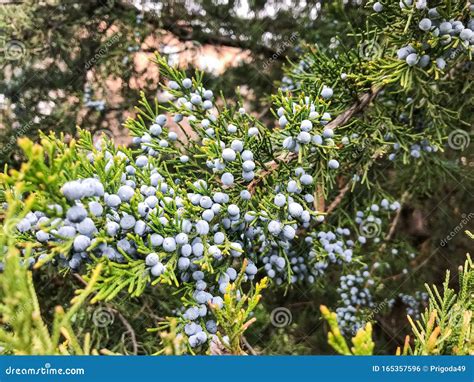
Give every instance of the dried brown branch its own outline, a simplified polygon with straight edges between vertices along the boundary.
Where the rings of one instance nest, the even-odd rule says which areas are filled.
[[[349,108],[342,113],[337,116],[333,121],[326,125],[326,128],[334,129],[341,126],[345,125],[353,116],[363,111],[375,98],[380,92],[383,88],[376,88],[374,87],[368,92],[364,94],[360,97],[356,103],[355,103]]]
[[[351,187],[351,183],[347,182],[344,187],[340,190],[338,195],[337,196],[331,203],[328,207],[326,211],[327,215],[333,212],[342,201],[347,192],[349,191]]]

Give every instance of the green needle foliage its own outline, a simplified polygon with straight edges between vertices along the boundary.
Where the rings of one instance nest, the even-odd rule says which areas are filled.
[[[142,93],[134,116],[124,122],[134,141],[129,147],[119,146],[106,136],[97,141],[92,133],[81,129],[76,139],[41,132],[39,144],[27,139],[19,139],[25,160],[19,169],[5,168],[0,184],[5,213],[1,225],[10,240],[2,247],[1,260],[6,261],[11,250],[39,274],[67,278],[74,274],[87,282],[93,302],[135,307],[159,290],[156,331],[161,335],[145,345],[148,354],[198,354],[221,353],[244,354],[243,345],[257,323],[253,318],[262,317],[271,335],[280,327],[260,301],[262,293],[280,307],[288,294],[295,299],[318,297],[317,303],[331,300],[335,314],[322,310],[331,325],[330,343],[342,354],[370,354],[373,350],[371,322],[390,314],[401,300],[416,317],[427,300],[414,290],[411,276],[425,266],[440,248],[431,242],[423,252],[399,228],[405,205],[418,203],[451,183],[461,189],[470,188],[467,159],[454,154],[469,147],[472,103],[470,76],[472,49],[467,26],[473,25],[469,3],[433,1],[434,10],[398,2],[382,2],[382,10],[370,1],[366,5],[366,26],[354,28],[341,39],[334,39],[329,47],[307,46],[298,61],[288,63],[278,91],[270,96],[275,123],[261,120],[246,110],[238,93],[233,99],[207,89],[205,76],[200,71],[191,76],[157,54],[154,60],[160,71],[160,87],[170,100],[161,104]],[[429,289],[430,309],[415,326],[416,342],[413,353],[466,353],[469,313],[460,312],[451,290],[441,299],[436,289]],[[472,281],[470,261],[457,298],[468,301]],[[286,338],[298,344],[298,331],[287,325]],[[343,337],[356,333],[350,349]],[[61,316],[53,321],[54,330],[64,325]],[[57,330],[53,335],[52,350],[59,340]],[[428,17],[433,29],[424,28]],[[458,231],[453,229],[447,241]]]
[[[353,345],[350,349],[338,326],[337,319],[337,314],[330,312],[326,306],[322,305],[320,308],[323,316],[329,325],[330,331],[328,334],[328,343],[335,351],[342,355],[373,355],[374,343],[372,339],[372,326],[370,322],[366,324],[365,328],[359,330],[352,340]]]
[[[60,305],[55,308],[53,323],[51,331],[44,321],[33,282],[32,274],[21,259],[19,250],[12,244],[12,238],[2,234],[0,240],[0,245],[8,248],[5,258],[4,266],[0,286],[0,322],[2,326],[0,330],[0,345],[3,354],[28,355],[81,355],[98,354],[96,350],[91,348],[91,338],[89,333],[85,334],[82,344],[76,335],[72,323],[74,317],[90,295],[101,269],[99,264],[92,273],[90,284],[73,298],[71,305],[66,313]],[[12,217],[6,217],[5,224],[11,222]]]
[[[429,295],[429,305],[419,320],[415,320],[411,317],[407,316],[413,332],[413,342],[407,334],[403,348],[397,348],[397,355],[472,355],[474,350],[472,334],[474,329],[472,317],[474,300],[473,295],[474,269],[472,260],[468,254],[464,266],[459,267],[459,294],[449,287],[450,280],[450,272],[446,271],[446,280],[443,285],[443,290],[441,294],[436,285],[431,286],[425,285]],[[320,306],[321,311],[330,328],[328,335],[328,343],[338,353],[344,355],[373,355],[374,345],[372,338],[372,326],[370,322],[366,324],[365,329],[360,329],[352,339],[354,346],[350,349],[338,326],[336,314],[329,311],[326,306]]]
[[[422,315],[421,319],[414,321],[409,315],[408,318],[412,327],[414,338],[414,346],[410,346],[410,339],[408,335],[403,350],[403,354],[418,355],[437,355],[441,354],[466,355],[472,355],[474,351],[473,340],[474,326],[473,319],[474,297],[473,293],[474,287],[474,264],[469,255],[463,266],[459,267],[459,292],[457,293],[449,287],[451,279],[449,270],[447,271],[442,294],[435,285],[431,287],[425,285],[430,297],[429,306]]]

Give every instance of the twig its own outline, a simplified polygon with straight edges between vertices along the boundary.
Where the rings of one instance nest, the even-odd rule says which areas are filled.
[[[249,343],[245,336],[242,335],[242,341],[247,349],[249,350],[252,355],[258,355],[258,354]]]
[[[345,186],[342,188],[337,196],[331,203],[328,207],[326,211],[327,215],[328,214],[332,213],[341,202],[346,194],[350,189],[350,182],[347,182]]]
[[[332,129],[336,129],[336,128],[346,124],[355,114],[357,114],[366,108],[375,98],[380,92],[382,88],[373,87],[370,91],[364,94],[360,97],[356,103],[355,103],[349,108],[339,115],[332,121],[326,125],[326,128]]]
[[[118,316],[118,317],[124,326],[126,327],[127,331],[130,335],[132,343],[133,351],[135,355],[138,353],[138,345],[136,339],[136,335],[134,330],[130,324],[126,319],[119,311],[108,306],[108,309]]]
[[[138,349],[138,345],[136,339],[136,334],[134,330],[130,324],[126,319],[121,313],[121,312],[113,308],[108,304],[105,304],[108,310],[112,312],[115,316],[116,314],[120,320],[125,327],[126,327],[127,331],[130,335],[132,343],[133,349],[133,353],[137,355]],[[73,272],[73,276],[79,281],[86,286],[89,284],[78,274]]]

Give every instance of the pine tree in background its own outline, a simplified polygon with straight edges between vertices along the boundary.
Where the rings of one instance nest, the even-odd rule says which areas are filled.
[[[468,173],[473,101],[471,91],[473,31],[473,5],[465,1],[367,2],[363,28],[355,27],[341,39],[331,38],[328,45],[307,46],[299,59],[287,66],[278,90],[272,96],[272,114],[277,123],[259,120],[245,109],[238,97],[227,97],[207,88],[203,73],[188,74],[171,65],[165,57],[156,55],[162,89],[169,94],[169,101],[161,104],[142,93],[136,115],[125,123],[134,140],[130,147],[118,146],[106,137],[96,144],[90,131],[81,131],[78,139],[65,143],[62,136],[42,135],[40,145],[23,138],[19,143],[26,159],[19,170],[8,170],[2,176],[2,188],[9,214],[2,223],[5,234],[15,236],[15,244],[34,271],[53,278],[56,273],[72,274],[86,284],[99,263],[103,271],[93,279],[91,304],[104,303],[114,312],[139,312],[139,319],[121,321],[131,335],[134,354],[140,345],[144,353],[238,354],[247,353],[318,353],[328,350],[319,344],[327,341],[314,310],[322,303],[332,308],[341,333],[332,332],[344,352],[369,354],[375,345],[370,338],[374,325],[376,349],[393,350],[405,328],[397,320],[397,310],[402,302],[411,316],[432,327],[427,314],[419,316],[428,297],[416,289],[430,277],[429,266],[439,267],[442,250],[473,218],[466,210],[460,222],[420,248],[402,227],[404,205],[418,204],[430,195],[430,214],[450,204],[438,194],[470,195],[472,175]],[[341,9],[330,3],[321,23],[333,24]],[[125,339],[116,337],[110,347],[97,331],[98,348],[113,349]],[[464,253],[452,252],[448,266],[460,263]],[[352,351],[339,338],[340,334],[355,338]],[[134,328],[144,325],[155,329],[137,337]],[[11,200],[35,200],[23,209]],[[456,331],[465,333],[465,323],[455,318]],[[382,335],[395,326],[388,342]],[[104,327],[102,321],[92,318],[96,327]],[[302,313],[294,307],[308,305]],[[139,308],[153,304],[151,311]],[[161,334],[154,341],[150,333]]]

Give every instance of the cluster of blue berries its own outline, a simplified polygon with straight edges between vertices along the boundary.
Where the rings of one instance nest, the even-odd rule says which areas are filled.
[[[372,296],[370,289],[374,286],[375,282],[370,276],[369,270],[357,270],[354,274],[342,275],[340,278],[340,284],[337,290],[339,294],[342,306],[338,307],[336,311],[338,323],[342,330],[347,333],[355,333],[364,326],[365,322],[362,314],[365,309],[369,309],[374,307]]]
[[[429,296],[426,292],[416,291],[414,296],[401,293],[398,296],[402,302],[402,303],[406,305],[406,313],[416,319],[419,319],[421,314],[423,310],[426,306]]]
[[[179,81],[169,81],[168,88],[175,101],[168,117],[159,113],[149,125],[140,124],[131,127],[135,150],[116,148],[99,141],[92,150],[84,152],[96,173],[86,178],[71,179],[62,185],[61,192],[64,202],[49,206],[46,210],[29,213],[17,226],[19,233],[42,244],[36,251],[37,258],[44,259],[51,246],[61,247],[60,264],[80,272],[83,264],[104,256],[114,263],[126,263],[130,261],[143,261],[144,276],[152,283],[166,275],[175,275],[185,286],[189,297],[181,310],[183,330],[188,335],[190,347],[203,346],[218,330],[209,305],[223,307],[223,296],[229,283],[235,281],[244,257],[248,260],[243,281],[254,279],[260,267],[279,283],[306,280],[313,282],[315,277],[325,266],[319,265],[309,272],[307,262],[314,260],[296,255],[292,242],[302,237],[311,222],[320,223],[325,218],[314,209],[312,192],[315,186],[313,176],[301,167],[296,168],[292,177],[256,198],[248,187],[260,169],[254,154],[262,138],[258,127],[241,107],[231,122],[227,115],[221,118],[214,107],[212,91],[196,87],[191,79],[184,78]],[[186,119],[201,137],[200,142],[183,147],[178,141],[178,135],[170,129],[170,118],[175,125]],[[166,163],[182,166],[179,173],[170,174],[166,169]],[[313,122],[306,120],[302,125],[301,132],[309,132]],[[325,88],[322,95],[327,98],[332,95],[332,89]],[[268,207],[263,210],[257,208],[262,201]],[[197,173],[190,162],[199,163]],[[323,115],[321,125],[331,118]],[[323,133],[327,145],[331,136]],[[315,124],[319,117],[312,116]]]
[[[358,240],[361,244],[365,244],[368,239],[372,239],[374,243],[379,243],[382,232],[383,217],[384,217],[392,212],[397,211],[401,206],[398,201],[390,202],[386,199],[382,199],[379,205],[375,203],[367,207],[365,211],[360,210],[356,212],[355,223],[359,225],[359,233]]]
[[[426,139],[420,140],[420,142],[412,144],[410,147],[409,152],[410,157],[417,159],[421,158],[423,153],[434,153],[438,151],[438,147],[434,145],[430,144],[430,142]],[[398,142],[394,142],[392,147],[393,151],[389,153],[388,158],[390,161],[394,161],[397,157],[397,156],[402,150],[401,146]],[[385,135],[385,139],[389,141],[393,138],[389,135]]]
[[[454,58],[459,54],[461,50],[468,51],[472,51],[474,47],[474,20],[470,19],[465,23],[460,20],[447,20],[443,18],[437,8],[428,8],[427,0],[419,0],[415,2],[409,1],[400,2],[400,8],[413,7],[422,14],[418,26],[423,38],[422,44],[416,44],[419,48],[414,47],[415,44],[402,47],[397,52],[398,59],[406,61],[407,65],[412,66],[418,66],[422,68],[429,68],[432,64],[436,65],[438,69],[444,70],[447,64],[446,60]],[[377,12],[381,12],[383,8],[380,3],[375,3],[374,8]],[[443,53],[437,53],[439,45],[448,49],[443,49]],[[430,56],[439,54],[434,59]]]
[[[279,125],[282,137],[282,148],[293,153],[298,153],[303,148],[308,148],[309,152],[316,152],[318,148],[334,149],[336,145],[334,139],[335,134],[333,129],[324,127],[332,120],[331,114],[326,111],[326,106],[308,97],[304,97],[304,102],[293,102],[290,108],[280,107],[277,111]],[[320,95],[322,99],[328,100],[332,97],[334,93],[333,89],[327,86],[323,86]],[[340,163],[335,159],[330,159],[327,166],[331,169],[337,169]]]

